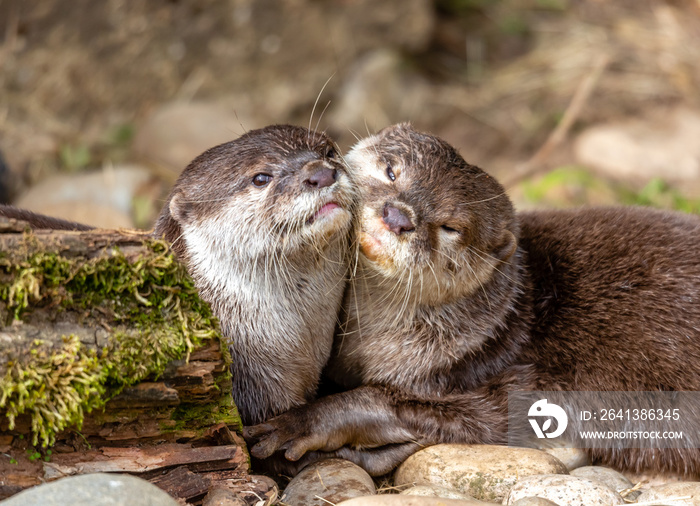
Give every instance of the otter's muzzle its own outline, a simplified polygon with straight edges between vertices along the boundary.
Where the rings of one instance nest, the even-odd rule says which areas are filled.
[[[311,165],[304,168],[304,173],[303,183],[306,187],[319,189],[331,186],[336,182],[337,176],[337,170],[323,165],[315,164],[309,164]]]
[[[389,204],[384,205],[382,220],[390,231],[397,235],[400,235],[404,233],[414,231],[415,226],[409,217],[403,212],[397,208]]]

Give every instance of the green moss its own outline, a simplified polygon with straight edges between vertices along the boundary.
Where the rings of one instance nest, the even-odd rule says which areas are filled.
[[[216,401],[204,405],[198,404],[183,403],[176,407],[169,421],[161,426],[163,432],[184,430],[189,426],[191,421],[196,421],[198,426],[207,427],[221,423],[234,427],[236,431],[242,432],[243,426],[239,413],[231,395],[232,387],[232,380],[230,370],[227,366],[225,371],[216,377],[216,386],[223,394]],[[230,357],[228,349],[221,340],[221,346],[222,354],[226,363],[230,364]]]
[[[491,501],[496,501],[497,499],[496,487],[505,480],[488,475],[478,472],[472,478],[467,478],[468,484],[466,488],[472,496],[480,500]]]
[[[64,341],[64,345],[60,350],[49,355],[35,343],[29,363],[11,362],[0,384],[0,408],[4,408],[10,425],[10,429],[14,428],[15,419],[19,414],[28,413],[31,418],[31,428],[34,435],[33,445],[41,438],[44,445],[52,443],[55,433],[68,426],[81,424],[84,414],[100,404],[101,397],[105,392],[104,383],[107,372],[101,367],[96,353],[84,350],[76,336],[69,336]]]
[[[205,340],[219,336],[217,324],[208,305],[201,300],[183,266],[177,262],[162,241],[146,240],[150,252],[136,259],[129,259],[115,247],[108,255],[88,260],[67,258],[56,254],[36,251],[19,260],[11,255],[0,259],[0,299],[5,302],[13,319],[20,320],[29,317],[34,309],[49,306],[58,310],[78,310],[97,325],[104,324],[112,330],[109,344],[102,350],[87,349],[76,336],[64,336],[62,345],[45,346],[42,342],[35,342],[28,357],[8,362],[7,370],[0,379],[0,409],[4,410],[12,430],[17,416],[27,414],[31,419],[34,444],[51,445],[58,432],[70,427],[80,427],[87,412],[102,406],[125,387],[148,378],[157,378],[172,360],[188,358],[191,351]],[[27,237],[27,251],[33,250],[32,237]],[[225,416],[237,416],[234,411]]]
[[[621,201],[626,204],[635,205],[640,205],[677,210],[689,213],[700,214],[700,200],[686,198],[676,189],[661,179],[657,178],[652,180],[639,192],[635,192],[624,189],[620,192],[621,196]]]
[[[585,205],[612,205],[617,204],[649,206],[664,209],[678,210],[683,212],[700,214],[700,200],[685,197],[680,191],[661,179],[653,179],[641,189],[635,188],[628,184],[610,180],[597,176],[584,167],[572,166],[563,166],[546,174],[523,183],[522,188],[523,196],[530,202],[555,207],[567,207]]]
[[[231,396],[223,396],[214,402],[206,404],[182,404],[177,407],[170,420],[175,421],[175,425],[163,425],[164,432],[171,431],[177,431],[185,429],[190,425],[189,422],[196,421],[196,425],[202,427],[209,427],[221,423],[234,427],[238,432],[242,431],[242,423],[236,407],[232,400]]]

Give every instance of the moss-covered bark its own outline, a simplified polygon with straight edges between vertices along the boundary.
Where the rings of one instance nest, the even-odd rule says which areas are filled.
[[[217,325],[209,307],[199,297],[183,266],[176,261],[164,243],[142,234],[125,232],[18,232],[0,222],[0,366],[0,415],[7,417],[9,429],[13,430],[19,415],[29,416],[34,444],[52,445],[58,433],[68,428],[80,428],[87,413],[101,407],[125,388],[147,379],[159,378],[174,361],[186,359],[194,349],[220,337]],[[170,410],[164,428],[182,427],[190,417],[187,412],[194,409],[200,419],[204,416],[214,422],[240,423],[228,394],[221,398],[188,403],[184,398],[178,408]],[[223,395],[228,393],[228,370],[217,372],[215,383],[224,384]]]

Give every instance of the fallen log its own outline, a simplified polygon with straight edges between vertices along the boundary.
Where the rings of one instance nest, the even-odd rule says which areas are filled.
[[[204,492],[213,486],[252,491],[251,501],[270,500],[275,494],[274,482],[248,476],[248,459],[240,433],[241,422],[231,396],[230,360],[210,308],[198,296],[190,277],[170,252],[167,244],[139,231],[97,231],[79,232],[30,230],[25,222],[0,217],[0,500],[25,488],[68,475],[92,472],[126,472],[144,477],[184,501],[201,501]]]

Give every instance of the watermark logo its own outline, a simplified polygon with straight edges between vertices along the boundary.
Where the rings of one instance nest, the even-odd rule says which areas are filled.
[[[547,402],[547,398],[539,400],[532,404],[528,412],[528,417],[547,417],[541,427],[537,419],[529,418],[529,421],[537,437],[541,439],[545,438],[554,438],[562,435],[566,429],[568,424],[568,417],[565,411],[559,405]],[[557,422],[557,428],[552,432],[547,432],[551,427],[553,417]]]
[[[634,448],[681,449],[700,449],[700,391],[510,391],[508,395],[508,446],[539,448],[555,442],[558,447],[612,449]]]

